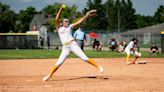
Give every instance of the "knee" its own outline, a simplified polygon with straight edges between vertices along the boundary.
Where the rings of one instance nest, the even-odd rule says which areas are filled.
[[[87,57],[82,57],[81,59],[86,62],[90,61],[89,60],[89,58]]]
[[[57,67],[61,66],[62,64],[62,62],[59,63],[58,61],[55,65]]]
[[[130,57],[130,54],[127,54],[127,57]]]

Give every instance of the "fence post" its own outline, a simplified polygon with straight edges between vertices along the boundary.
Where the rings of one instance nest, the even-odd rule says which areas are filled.
[[[161,33],[161,53],[164,54],[164,31],[162,32]]]

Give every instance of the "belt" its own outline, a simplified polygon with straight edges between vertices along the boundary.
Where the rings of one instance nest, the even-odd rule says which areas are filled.
[[[74,39],[69,41],[64,43],[63,46],[65,46],[71,44],[72,41],[74,41]]]

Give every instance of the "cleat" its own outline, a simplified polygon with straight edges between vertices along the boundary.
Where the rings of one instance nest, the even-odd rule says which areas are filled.
[[[42,80],[43,81],[48,81],[50,79],[50,75],[45,76]]]
[[[142,55],[142,53],[139,53],[138,56],[141,57]]]
[[[101,66],[99,66],[99,70],[102,74],[104,72],[104,68]]]
[[[132,63],[130,62],[126,62],[127,65],[130,65]]]
[[[135,64],[139,64],[139,62],[135,62]]]
[[[135,61],[134,61],[130,64],[135,64]]]

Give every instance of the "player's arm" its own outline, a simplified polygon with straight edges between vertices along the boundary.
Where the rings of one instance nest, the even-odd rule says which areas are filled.
[[[88,18],[94,16],[95,16],[97,11],[95,10],[90,10],[90,11],[86,13],[86,15],[81,18],[76,22],[71,25],[74,27],[75,27],[84,21]]]
[[[56,31],[58,31],[59,25],[60,25],[59,20],[60,15],[63,8],[62,5],[61,6],[55,18],[55,23]]]

